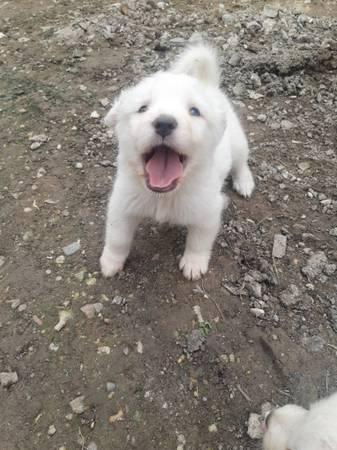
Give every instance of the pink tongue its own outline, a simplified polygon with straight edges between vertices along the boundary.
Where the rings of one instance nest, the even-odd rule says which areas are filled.
[[[172,150],[166,148],[160,149],[155,150],[154,154],[151,158],[147,163],[145,168],[149,177],[149,183],[151,187],[158,188],[166,188],[170,186],[175,180],[182,176],[183,172],[183,166],[181,162],[177,153]]]

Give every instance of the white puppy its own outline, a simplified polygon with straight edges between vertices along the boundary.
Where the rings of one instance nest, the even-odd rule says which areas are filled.
[[[271,412],[266,419],[266,430],[263,442],[264,450],[337,450],[337,392],[328,398],[319,401],[310,406],[309,411],[301,407],[294,405],[287,405]]]
[[[106,117],[106,125],[115,126],[119,143],[118,170],[108,208],[105,246],[100,261],[104,276],[112,276],[122,269],[129,252],[135,230],[142,218],[149,217],[157,221],[187,226],[188,233],[185,251],[179,265],[187,279],[197,279],[207,271],[212,248],[221,222],[221,214],[226,201],[221,189],[225,179],[231,171],[234,188],[245,197],[250,196],[255,185],[247,161],[249,152],[246,137],[228,99],[219,87],[220,71],[214,50],[202,43],[187,49],[168,71],[155,73],[135,86],[123,91]]]

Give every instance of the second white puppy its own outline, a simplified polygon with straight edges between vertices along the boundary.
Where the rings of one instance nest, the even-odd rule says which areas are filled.
[[[185,251],[179,265],[187,279],[197,279],[207,271],[213,244],[219,229],[225,198],[221,191],[225,178],[232,172],[234,188],[245,197],[250,196],[255,185],[247,162],[249,149],[245,135],[228,99],[220,89],[220,70],[214,50],[202,43],[187,49],[168,71],[155,73],[135,86],[123,91],[106,117],[106,125],[115,126],[119,143],[118,170],[108,208],[105,245],[100,261],[104,276],[112,276],[122,269],[129,252],[135,231],[142,218],[149,217],[157,221],[188,226],[188,233]]]
[[[287,405],[272,411],[266,420],[266,430],[263,443],[264,450],[337,450],[337,392],[328,398],[319,401],[310,406],[309,411],[297,405]]]

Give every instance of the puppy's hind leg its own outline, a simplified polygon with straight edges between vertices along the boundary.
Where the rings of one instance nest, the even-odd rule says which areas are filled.
[[[104,249],[100,259],[101,271],[105,277],[110,277],[122,270],[127,257],[129,253],[135,231],[140,221],[140,218],[127,214],[122,208],[118,207],[118,203],[113,194],[110,200],[108,210],[106,228],[106,236]]]
[[[233,161],[232,166],[232,171],[233,187],[238,193],[244,197],[250,197],[254,189],[255,185],[252,173],[248,165],[248,160],[249,150],[247,141],[242,130],[238,129],[236,134],[234,143],[232,143],[232,157]]]

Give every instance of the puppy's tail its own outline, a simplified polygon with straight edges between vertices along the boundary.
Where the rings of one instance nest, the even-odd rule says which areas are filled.
[[[209,85],[218,87],[220,83],[220,79],[221,73],[218,61],[216,50],[209,45],[202,42],[197,44],[192,45],[185,50],[172,65],[171,72],[176,73],[183,73],[192,76]]]

